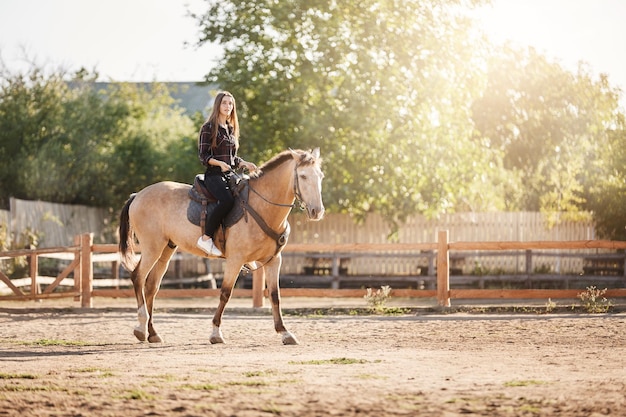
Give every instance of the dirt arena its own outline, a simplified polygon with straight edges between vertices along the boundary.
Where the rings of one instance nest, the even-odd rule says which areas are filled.
[[[131,335],[137,319],[132,307],[98,307],[92,310],[42,306],[35,308],[0,308],[0,416],[447,416],[470,415],[507,416],[626,416],[626,312],[592,315],[563,311],[549,314],[525,313],[435,313],[425,310],[394,316],[356,314],[350,310],[338,315],[335,310],[287,310],[286,325],[301,341],[299,346],[283,346],[273,328],[269,311],[240,308],[227,309],[223,326],[226,345],[209,345],[212,309],[164,308],[156,312],[155,325],[166,342],[157,346],[139,342]]]

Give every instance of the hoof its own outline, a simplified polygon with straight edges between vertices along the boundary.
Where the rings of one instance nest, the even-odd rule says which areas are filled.
[[[146,333],[138,329],[135,329],[134,332],[135,337],[140,341],[146,341]]]
[[[215,344],[224,343],[224,339],[220,328],[216,326],[214,326],[212,333],[210,337],[210,342],[211,344]]]
[[[284,332],[282,336],[282,343],[285,345],[298,345],[299,343],[296,337],[292,334],[288,332]]]
[[[212,344],[216,344],[225,343],[224,339],[221,337],[211,337],[210,339],[210,343]]]
[[[163,341],[163,339],[157,334],[149,336],[148,341],[150,343],[162,343]]]

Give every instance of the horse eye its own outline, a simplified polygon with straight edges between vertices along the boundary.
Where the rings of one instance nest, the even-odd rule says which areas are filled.
[[[301,177],[300,178],[304,180],[308,179],[307,178],[307,176],[303,174],[299,176]]]

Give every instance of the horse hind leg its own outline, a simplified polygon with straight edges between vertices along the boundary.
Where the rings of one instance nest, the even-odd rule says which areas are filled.
[[[168,268],[171,259],[177,247],[172,247],[168,245],[163,251],[160,257],[150,272],[146,281],[146,301],[148,316],[148,342],[153,343],[161,343],[163,340],[156,331],[153,324],[153,320],[154,302],[162,281],[164,275]]]
[[[144,291],[145,285],[145,279],[146,273],[142,274],[143,255],[136,267],[131,274],[131,279],[132,280],[138,307],[137,314],[139,324],[134,329],[134,336],[140,341],[147,341],[148,325],[148,319],[149,315],[147,310]]]
[[[161,251],[158,260],[154,254],[160,251],[151,251],[144,247],[144,249],[139,263],[131,275],[138,306],[137,314],[139,324],[134,328],[134,335],[139,341],[162,342],[153,325],[153,315],[154,299],[159,288],[163,276],[169,264],[169,261],[176,248],[167,247]]]

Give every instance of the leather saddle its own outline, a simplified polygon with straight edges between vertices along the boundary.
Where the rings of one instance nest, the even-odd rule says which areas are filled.
[[[217,200],[210,191],[204,184],[204,174],[198,174],[194,179],[193,184],[188,193],[190,200],[187,211],[187,217],[190,222],[201,227],[201,233],[204,233],[204,229],[206,220],[217,204]],[[249,192],[248,185],[248,177],[233,174],[228,177],[229,187],[235,198],[235,203],[231,212],[227,215],[222,224],[225,229],[233,225],[242,218],[244,214],[243,201],[247,201]]]
[[[216,202],[217,200],[210,191],[204,184],[204,174],[198,174],[195,178],[191,189],[189,192],[189,196],[192,200],[202,204],[204,199],[207,202]]]

